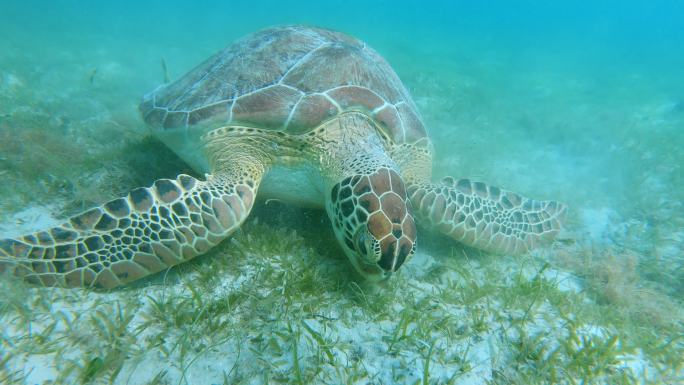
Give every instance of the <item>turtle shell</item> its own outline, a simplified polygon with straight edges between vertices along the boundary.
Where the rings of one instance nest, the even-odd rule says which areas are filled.
[[[145,121],[156,130],[165,132],[196,127],[217,127],[230,124],[239,124],[297,134],[307,132],[326,120],[345,111],[354,110],[363,111],[376,120],[396,143],[414,142],[427,134],[414,104],[395,72],[379,54],[359,40],[338,32],[302,26],[286,26],[263,30],[242,38],[207,60],[176,81],[160,87],[143,98],[140,109]]]

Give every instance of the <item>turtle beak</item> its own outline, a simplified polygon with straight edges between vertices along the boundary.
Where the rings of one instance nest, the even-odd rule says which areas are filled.
[[[414,250],[413,243],[407,242],[400,237],[399,239],[392,236],[385,236],[382,241],[377,240],[369,230],[370,224],[367,227],[361,228],[356,232],[354,239],[356,251],[361,258],[363,263],[379,266],[382,270],[383,274],[388,277],[394,272],[412,255]],[[416,226],[411,223],[410,225]]]
[[[415,240],[409,240],[400,233],[396,232],[393,235],[387,236],[381,241],[379,243],[379,258],[376,263],[386,272],[391,273],[396,271],[401,267],[403,263],[413,255],[415,248]],[[415,225],[411,216],[405,220],[411,223],[404,223],[404,227],[410,227],[415,229]]]

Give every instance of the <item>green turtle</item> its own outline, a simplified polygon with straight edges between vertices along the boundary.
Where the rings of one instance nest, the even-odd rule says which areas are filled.
[[[285,26],[263,30],[244,37],[213,56],[173,83],[162,85],[144,97],[138,109],[156,136],[197,171],[206,174],[203,181],[188,175],[155,181],[151,187],[134,189],[128,195],[82,213],[53,228],[0,242],[0,268],[36,284],[53,286],[112,288],[144,277],[203,254],[237,230],[247,218],[258,195],[298,205],[325,207],[340,245],[359,274],[371,280],[385,280],[416,252],[417,225],[440,232],[464,244],[494,253],[523,253],[558,234],[564,206],[554,201],[537,201],[479,182],[448,177],[438,182],[431,181],[432,146],[416,106],[395,72],[378,53],[359,40],[339,32],[303,26]]]

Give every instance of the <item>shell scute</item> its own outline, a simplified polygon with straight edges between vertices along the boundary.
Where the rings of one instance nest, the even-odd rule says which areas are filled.
[[[294,106],[303,94],[291,88],[280,85],[276,85],[241,97],[236,100],[233,109],[233,121],[248,124],[254,124],[264,128],[280,128],[286,120]]]
[[[191,133],[195,126],[199,135],[219,125],[238,124],[293,133],[307,133],[337,114],[350,110],[360,110],[376,120],[396,143],[413,142],[426,136],[425,130],[412,100],[396,74],[385,60],[376,52],[357,39],[338,32],[302,26],[288,26],[267,29],[244,37],[213,56],[173,83],[167,84],[146,95],[139,107],[146,122],[159,131],[173,133],[181,127]]]
[[[346,109],[361,108],[371,112],[385,103],[384,99],[365,87],[353,86],[345,86],[341,87],[335,88],[327,92],[330,97],[337,101],[338,104],[341,108]]]
[[[306,132],[311,128],[335,115],[339,112],[337,107],[327,98],[322,94],[311,94],[303,97],[297,104],[287,125],[290,131],[294,133]]]

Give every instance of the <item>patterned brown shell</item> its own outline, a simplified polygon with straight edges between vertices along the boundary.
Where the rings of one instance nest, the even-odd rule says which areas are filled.
[[[140,110],[146,122],[156,129],[165,131],[197,125],[216,127],[228,124],[240,124],[294,133],[306,132],[333,116],[347,110],[360,110],[373,117],[397,143],[411,143],[427,135],[414,103],[395,72],[379,54],[358,40],[338,32],[301,26],[287,26],[264,30],[244,37],[207,60],[175,82],[162,86],[146,96],[140,105]]]

